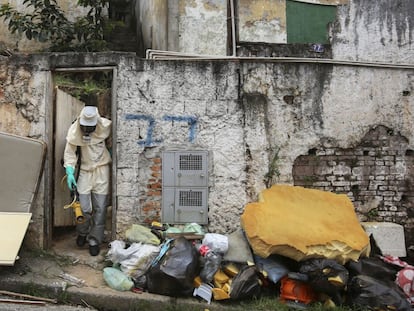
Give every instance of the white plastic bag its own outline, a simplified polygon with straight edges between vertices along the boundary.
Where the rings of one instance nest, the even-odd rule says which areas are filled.
[[[107,259],[113,262],[114,265],[119,264],[122,272],[134,279],[136,279],[143,275],[147,270],[153,258],[157,256],[160,250],[159,246],[152,245],[148,244],[137,243],[133,243],[127,248],[125,248],[125,242],[117,240],[110,243],[110,249],[107,254]]]
[[[201,243],[207,246],[212,250],[219,253],[224,254],[228,251],[228,238],[227,236],[215,233],[206,233]]]

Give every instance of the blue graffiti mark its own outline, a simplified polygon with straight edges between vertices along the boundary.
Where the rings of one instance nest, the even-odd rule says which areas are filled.
[[[153,133],[155,125],[155,121],[153,117],[148,115],[132,114],[126,114],[125,117],[126,120],[142,120],[148,122],[148,126],[147,133],[145,140],[138,141],[138,144],[146,147],[150,147],[155,145],[161,142],[161,140],[153,140]]]
[[[197,121],[198,121],[196,117],[188,116],[175,116],[167,115],[163,117],[164,122],[165,121],[172,121],[183,122],[187,122],[190,127],[189,134],[189,141],[192,143],[194,141],[196,133],[196,129]]]

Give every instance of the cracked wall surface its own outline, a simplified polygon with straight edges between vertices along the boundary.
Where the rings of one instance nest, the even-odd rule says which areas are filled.
[[[37,70],[33,64],[17,61],[4,61],[0,59],[0,130],[11,134],[39,139],[46,141],[46,98],[45,85],[48,80],[49,73]],[[44,241],[44,222],[45,216],[44,203],[45,195],[44,180],[44,174],[40,183],[39,190],[32,208],[32,222],[26,236],[26,240],[29,244],[36,245],[43,245]]]
[[[348,5],[338,6],[337,20],[331,30],[333,57],[337,59],[348,59],[364,61],[402,63],[412,63],[412,45],[414,29],[414,2],[410,0],[391,1],[383,0],[376,1],[364,0],[353,0]]]
[[[115,170],[117,234],[122,235],[130,224],[159,220],[161,205],[160,179],[161,155],[164,150],[209,150],[209,230],[220,233],[231,232],[239,227],[239,218],[247,202],[255,201],[260,191],[274,183],[294,184],[295,180],[294,169],[296,161],[313,150],[326,150],[355,149],[372,128],[384,127],[404,138],[404,150],[414,150],[414,129],[413,110],[414,66],[401,67],[324,63],[262,61],[257,59],[243,60],[196,60],[154,61],[141,59],[132,54],[110,52],[106,53],[85,53],[17,54],[10,57],[0,56],[0,126],[3,131],[44,140],[53,149],[53,88],[51,83],[54,70],[66,68],[94,68],[102,66],[115,68],[113,117],[116,124],[114,143],[116,154]],[[366,0],[359,0],[338,6],[338,22],[334,26],[333,54],[340,59],[405,63],[413,59],[412,42],[412,23],[406,22],[411,13],[409,0],[401,1],[399,8],[383,0],[384,8],[396,10],[383,19],[384,14]],[[34,220],[30,227],[30,239],[41,245],[45,234],[45,209],[50,208],[49,189],[52,166],[49,152],[40,189],[34,207]],[[406,230],[412,230],[412,209],[407,196],[400,196],[402,204],[388,211],[387,217],[399,221],[399,216],[407,214]],[[357,203],[358,212],[363,214],[373,205],[380,206],[376,200]],[[411,176],[411,155],[408,151],[406,160],[407,176]],[[206,9],[214,11],[221,1],[212,1]],[[196,6],[198,2],[186,1]]]
[[[113,116],[116,126],[114,143],[116,152],[115,173],[117,212],[116,218],[117,234],[122,235],[131,224],[160,220],[162,195],[161,156],[164,150],[207,150],[209,154],[209,198],[208,202],[209,230],[220,233],[232,232],[239,227],[239,218],[247,202],[256,201],[261,190],[275,183],[293,184],[295,161],[313,149],[323,148],[350,149],[358,145],[370,129],[381,125],[405,138],[405,150],[414,150],[413,97],[414,69],[359,67],[329,64],[270,63],[252,60],[243,62],[223,61],[195,61],[189,60],[156,62],[140,59],[129,54],[115,53],[75,54],[55,53],[2,59],[1,65],[8,74],[2,76],[0,108],[10,113],[0,117],[1,123],[15,112],[17,122],[31,125],[26,131],[17,133],[43,139],[53,147],[53,137],[50,133],[53,111],[53,87],[46,87],[54,68],[93,67],[111,64],[116,67]],[[46,174],[34,208],[36,221],[31,227],[31,232],[40,233],[45,220],[44,209],[50,203],[45,195],[49,178]],[[409,218],[411,206],[390,210],[392,219],[398,220],[397,214],[406,211]],[[364,204],[357,202],[358,211],[364,211]],[[45,172],[50,172],[50,163],[48,158]],[[20,132],[25,128],[16,127]],[[30,62],[36,66],[26,66]],[[397,182],[394,187],[402,187]]]
[[[299,156],[295,161],[292,171],[295,185],[344,194],[351,198],[361,221],[378,221],[398,223],[406,227],[406,238],[408,246],[414,244],[414,235],[413,216],[414,212],[413,183],[413,150],[407,148],[408,139],[388,128],[380,125],[370,129],[356,147],[347,149],[331,147],[326,148],[323,144],[314,149],[310,149],[306,155]]]

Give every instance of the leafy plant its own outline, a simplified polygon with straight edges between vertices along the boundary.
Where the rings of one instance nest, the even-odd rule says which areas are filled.
[[[266,185],[267,188],[270,188],[272,185],[272,181],[275,176],[278,177],[280,176],[280,172],[278,167],[279,155],[279,148],[276,148],[274,152],[274,155],[272,160],[269,165],[268,171],[265,175],[264,177],[265,177],[264,181]]]
[[[25,34],[28,40],[36,40],[40,42],[51,42],[50,51],[97,51],[106,49],[106,42],[104,39],[104,34],[106,19],[104,16],[104,11],[110,0],[78,0],[78,5],[85,8],[90,7],[86,16],[79,18],[74,22],[69,21],[55,0],[24,0],[22,4],[26,6],[28,13],[21,13],[7,3],[0,6],[0,17],[4,17],[5,21],[8,21],[8,28],[12,33]]]
[[[112,76],[110,73],[101,73],[79,73],[75,74],[71,73],[57,73],[54,77],[54,83],[61,89],[72,95],[80,100],[83,100],[85,96],[96,94],[103,93],[110,90],[111,86]]]
[[[366,215],[368,219],[368,220],[372,221],[376,219],[379,215],[378,209],[376,208],[372,208],[374,209],[369,210]]]

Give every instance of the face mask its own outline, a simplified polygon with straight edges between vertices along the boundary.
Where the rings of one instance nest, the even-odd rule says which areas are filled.
[[[82,125],[80,126],[82,131],[82,132],[89,135],[91,133],[95,131],[96,127],[97,126],[86,126]]]
[[[91,138],[89,134],[86,134],[82,136],[83,142],[85,143],[89,143],[91,140]]]
[[[96,128],[96,126],[84,126],[80,125],[81,129],[84,134],[82,138],[84,143],[89,143],[91,140],[90,134],[94,132]]]

